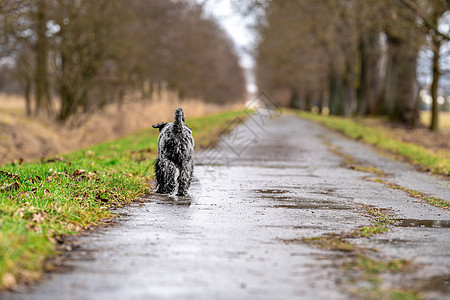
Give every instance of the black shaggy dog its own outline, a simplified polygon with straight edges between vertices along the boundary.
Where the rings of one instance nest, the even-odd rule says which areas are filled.
[[[192,132],[183,122],[185,121],[183,109],[179,107],[175,112],[174,123],[161,123],[152,126],[160,130],[158,145],[158,157],[154,167],[157,184],[157,193],[170,194],[178,187],[177,196],[185,196],[190,186],[192,176],[194,167],[193,163],[194,147],[194,140],[192,136]]]

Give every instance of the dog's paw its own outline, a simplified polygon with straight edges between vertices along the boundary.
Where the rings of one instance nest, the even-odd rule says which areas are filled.
[[[183,196],[181,197],[187,196],[187,191],[178,191],[176,195],[179,196]]]
[[[164,189],[162,189],[158,188],[155,192],[155,193],[162,194],[170,194],[171,192],[171,191]]]

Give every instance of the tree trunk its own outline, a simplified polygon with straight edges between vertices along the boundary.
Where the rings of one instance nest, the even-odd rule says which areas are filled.
[[[304,110],[310,112],[311,112],[312,106],[312,98],[310,93],[307,93],[304,99]]]
[[[438,96],[437,89],[438,91],[438,83],[440,75],[439,70],[439,51],[440,47],[436,45],[434,45],[433,50],[433,63],[432,67],[433,71],[433,78],[431,86],[432,106],[432,112],[431,119],[430,130],[435,131],[439,130],[438,129],[439,109],[439,104],[437,100]]]
[[[337,76],[336,76],[334,71],[331,71],[331,73],[329,77],[329,104],[330,114],[335,115],[342,115],[344,114],[343,101],[343,96],[342,98],[343,90],[343,86],[341,78]]]
[[[30,79],[26,77],[25,81],[25,85],[24,89],[26,105],[26,114],[29,118],[32,114],[31,103],[31,93],[32,83]]]
[[[439,38],[435,35],[436,36],[432,36],[433,57],[432,70],[433,78],[431,86],[432,106],[432,112],[431,117],[430,130],[437,131],[439,127],[439,114],[438,91],[438,83],[440,76],[439,63],[441,42]],[[435,12],[433,17],[435,24],[438,24],[440,16],[438,12]]]
[[[324,97],[324,93],[323,91],[319,93],[319,96],[317,104],[318,106],[318,113],[321,114],[322,114],[323,110],[324,102],[323,104],[324,100],[323,102]]]
[[[289,102],[289,106],[290,108],[299,109],[301,108],[300,97],[299,93],[296,88],[291,88],[291,97]]]
[[[58,122],[64,123],[73,112],[76,106],[76,98],[74,89],[76,89],[77,85],[69,80],[71,76],[68,76],[69,70],[67,61],[69,59],[64,51],[61,51],[61,76],[58,80],[58,89],[61,100],[61,107],[58,116]]]
[[[344,98],[342,102],[343,102],[343,114],[344,116],[348,116],[352,115],[355,111],[356,104],[357,100],[356,91],[349,79],[345,79],[344,82]]]
[[[58,121],[62,123],[64,123],[71,114],[73,110],[75,99],[74,101],[74,96],[69,87],[63,86],[61,86],[60,90],[61,104],[61,108],[58,117]]]
[[[394,113],[394,117],[406,125],[413,128],[417,125],[418,107],[416,87],[416,53],[414,53],[409,55],[405,53],[405,56],[401,58],[400,69],[399,88],[398,90],[399,92],[397,96],[396,109]]]
[[[48,74],[48,41],[46,36],[47,26],[47,7],[46,0],[37,0],[36,25],[36,31],[37,39],[35,44],[36,62],[36,66],[34,79],[36,91],[35,95],[36,103],[35,114],[38,115],[41,110],[45,109],[47,113],[51,113],[52,111],[49,87]]]
[[[345,73],[342,80],[343,82],[343,95],[341,102],[343,102],[343,115],[348,116],[352,115],[355,111],[357,106],[357,90],[355,87],[355,75],[351,61],[347,61],[345,67]]]
[[[379,79],[378,64],[380,57],[379,33],[376,31],[372,31],[360,38],[360,63],[361,67],[360,74],[360,82],[358,92],[358,105],[357,112],[361,115],[368,115],[376,113],[377,105],[379,89]]]
[[[417,50],[400,38],[388,36],[388,61],[386,69],[385,84],[382,104],[378,112],[389,116],[392,120],[401,122],[409,127],[415,127],[418,122],[418,103],[416,95],[416,66]]]

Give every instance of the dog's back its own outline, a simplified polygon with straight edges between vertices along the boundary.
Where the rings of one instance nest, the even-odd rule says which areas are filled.
[[[159,154],[170,160],[179,166],[193,159],[193,153],[194,141],[191,130],[183,123],[184,119],[184,113],[181,107],[175,111],[174,122],[166,124],[160,128],[159,145]]]

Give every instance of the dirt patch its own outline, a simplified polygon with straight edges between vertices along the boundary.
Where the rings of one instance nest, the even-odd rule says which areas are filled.
[[[431,150],[450,150],[450,127],[443,127],[437,132],[430,131],[425,125],[421,125],[417,128],[411,129],[406,128],[400,124],[391,123],[382,118],[369,118],[365,119],[359,119],[358,122],[368,126],[380,128],[393,137],[404,142],[420,145]],[[450,118],[450,115],[443,115],[442,117]]]
[[[394,128],[390,127],[392,128],[387,128],[393,133],[394,137],[404,142],[410,143],[417,144],[429,149],[436,150],[450,150],[450,131],[432,132],[425,128],[410,129],[410,130],[402,128]]]

